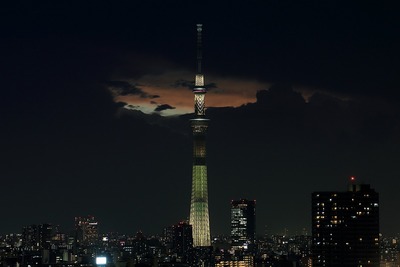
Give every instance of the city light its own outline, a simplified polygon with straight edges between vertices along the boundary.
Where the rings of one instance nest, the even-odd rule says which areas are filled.
[[[103,256],[99,256],[97,257],[96,258],[96,265],[106,265],[107,263],[107,258]]]

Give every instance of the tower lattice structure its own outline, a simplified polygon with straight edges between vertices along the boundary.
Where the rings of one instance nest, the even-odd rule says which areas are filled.
[[[193,134],[194,143],[193,144],[193,161],[192,184],[192,188],[190,212],[190,224],[192,225],[193,233],[193,246],[198,247],[211,246],[208,201],[207,169],[206,160],[206,134],[209,120],[205,118],[205,96],[206,90],[204,82],[204,76],[201,69],[202,61],[202,24],[197,24],[197,73],[195,77],[195,84],[193,89],[194,97],[195,118],[191,120],[191,126]]]

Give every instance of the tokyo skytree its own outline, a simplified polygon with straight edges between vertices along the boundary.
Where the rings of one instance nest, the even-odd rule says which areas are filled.
[[[194,96],[194,102],[195,118],[191,119],[191,126],[193,134],[193,161],[192,184],[191,202],[190,209],[190,224],[192,225],[193,233],[193,246],[198,247],[211,246],[210,237],[210,229],[208,203],[207,167],[206,162],[206,134],[209,120],[205,118],[205,96],[206,90],[204,82],[204,76],[202,73],[202,24],[197,24],[197,73],[195,77],[195,82],[193,90]]]

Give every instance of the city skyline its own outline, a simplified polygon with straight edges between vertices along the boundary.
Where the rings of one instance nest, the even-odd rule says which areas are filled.
[[[381,233],[397,234],[400,218],[396,215],[399,204],[400,173],[397,167],[400,159],[399,60],[396,11],[387,3],[357,5],[353,3],[340,4],[332,2],[301,4],[263,2],[252,5],[234,3],[224,18],[219,15],[227,11],[222,2],[199,6],[156,1],[149,3],[79,5],[55,3],[7,3],[1,11],[2,52],[0,113],[2,162],[0,173],[3,182],[2,209],[6,216],[0,225],[0,233],[14,232],[33,222],[61,224],[80,214],[94,214],[105,231],[158,233],[163,227],[188,218],[191,181],[191,155],[192,143],[189,120],[193,108],[191,86],[195,65],[193,24],[204,23],[204,47],[207,94],[207,115],[210,125],[207,137],[211,234],[229,234],[230,200],[244,198],[257,200],[257,232],[261,235],[266,225],[271,232],[278,232],[286,228],[292,233],[311,228],[310,192],[342,190],[349,176],[355,176],[359,182],[371,184],[381,195]]]
[[[378,231],[377,216],[379,203],[378,194],[369,185],[352,183],[346,192],[314,192],[312,196],[313,222],[313,236],[299,235],[295,236],[279,235],[258,236],[255,240],[255,245],[251,252],[235,247],[235,235],[233,230],[231,237],[221,236],[214,237],[212,242],[213,252],[206,258],[212,266],[223,266],[240,262],[246,266],[262,266],[266,264],[289,263],[310,267],[311,259],[315,260],[314,265],[323,266],[328,265],[355,266],[348,261],[374,266],[382,265],[395,266],[399,261],[399,234],[392,236],[381,236]],[[33,224],[25,226],[20,233],[1,235],[1,261],[11,266],[34,264],[46,266],[50,264],[77,266],[82,264],[94,266],[98,257],[105,257],[112,266],[120,266],[132,261],[151,266],[168,266],[172,263],[193,266],[203,254],[197,254],[192,242],[192,226],[185,222],[180,222],[166,227],[161,235],[147,235],[139,231],[133,234],[111,232],[101,233],[97,231],[97,221],[93,216],[75,217],[75,229],[67,233],[52,224]],[[243,215],[240,221],[245,222],[253,216],[255,201],[238,200],[232,203],[233,220],[232,228],[240,231],[244,225],[238,226],[234,221]],[[254,228],[247,224],[248,238],[253,239]],[[245,212],[246,202],[250,204],[250,213]],[[315,248],[322,245],[322,249]]]

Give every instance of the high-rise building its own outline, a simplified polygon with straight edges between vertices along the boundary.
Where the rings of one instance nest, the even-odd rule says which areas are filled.
[[[192,226],[187,223],[183,221],[166,228],[165,231],[166,245],[168,249],[170,254],[176,255],[176,257],[181,259],[187,262],[190,251],[193,247]]]
[[[44,223],[46,224],[35,225],[35,224],[23,227],[23,231],[22,238],[23,246],[25,250],[30,250],[49,249],[51,245],[52,235],[52,225],[50,224]]]
[[[313,267],[328,266],[332,267],[339,266],[344,267],[379,266],[379,194],[367,184],[356,184],[352,176],[348,191],[342,192],[316,192],[312,193],[312,255]]]
[[[192,184],[191,202],[190,211],[190,225],[192,225],[193,233],[193,243],[194,247],[205,247],[211,245],[210,238],[210,226],[209,221],[208,198],[207,172],[206,157],[206,133],[209,120],[205,118],[205,96],[206,90],[201,67],[202,61],[202,53],[201,49],[202,43],[202,24],[197,24],[197,73],[195,77],[195,82],[193,90],[194,98],[195,118],[190,120],[194,139],[193,150],[193,161]]]
[[[39,243],[38,226],[36,225],[28,225],[30,226],[26,226],[23,228],[22,237],[22,244],[25,250],[31,250],[38,249],[39,247]]]
[[[50,249],[53,236],[53,228],[51,224],[45,223],[40,225],[39,226],[39,237],[40,247],[46,249]]]
[[[232,200],[231,205],[231,243],[233,249],[242,249],[246,250],[250,249],[254,246],[255,234],[255,212],[256,200],[239,199],[241,200]]]
[[[85,217],[75,217],[75,235],[76,242],[85,245],[94,245],[98,240],[98,222],[96,221],[94,216],[89,216]]]

